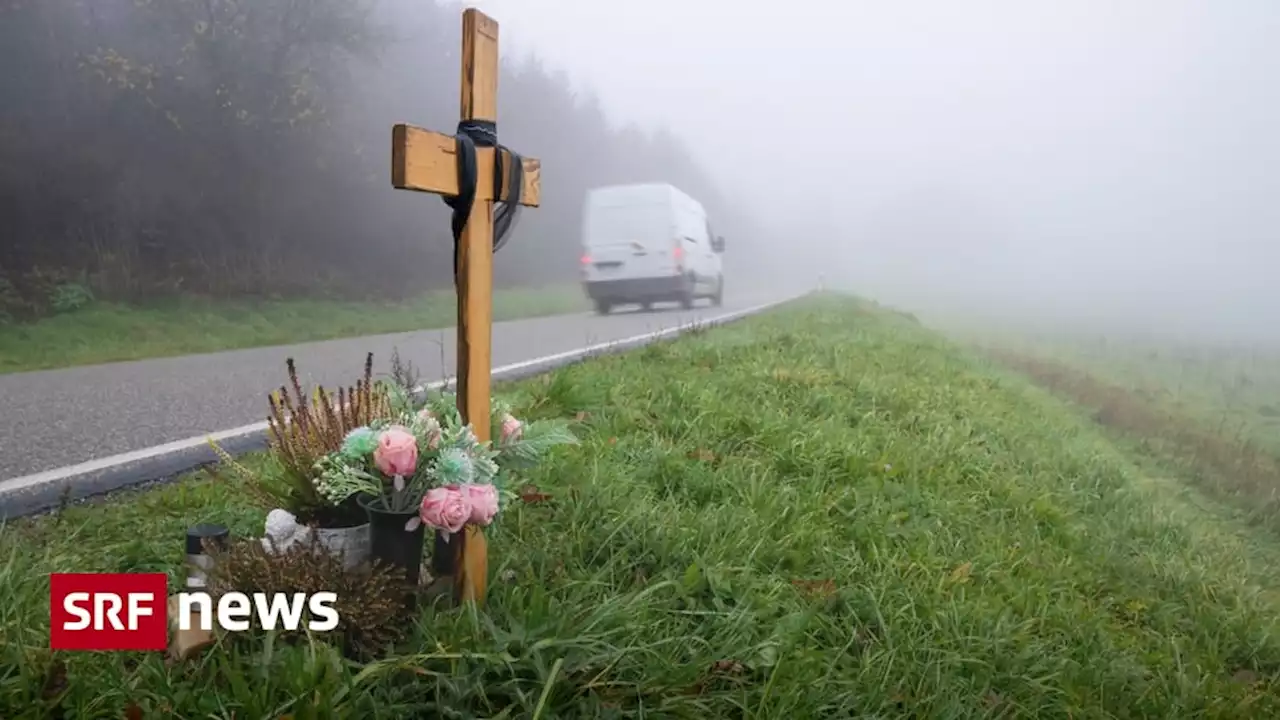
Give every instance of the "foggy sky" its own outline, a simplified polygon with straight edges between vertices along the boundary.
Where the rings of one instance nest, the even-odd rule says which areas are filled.
[[[504,54],[535,52],[553,67],[565,69],[578,87],[595,90],[612,118],[652,127],[664,124],[689,141],[725,191],[753,210],[778,243],[795,248],[796,269],[841,280],[860,293],[914,309],[1083,321],[1228,335],[1280,335],[1280,202],[1280,43],[1280,3],[1266,0],[997,0],[889,2],[830,0],[795,3],[735,0],[475,0],[501,23]]]

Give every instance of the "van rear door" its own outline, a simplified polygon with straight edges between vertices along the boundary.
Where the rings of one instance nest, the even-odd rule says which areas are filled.
[[[584,226],[584,261],[586,280],[590,282],[669,276],[679,274],[676,242],[669,204],[658,202],[617,204],[593,202],[585,209]]]

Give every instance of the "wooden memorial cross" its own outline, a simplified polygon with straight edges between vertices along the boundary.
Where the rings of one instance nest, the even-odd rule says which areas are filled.
[[[475,195],[457,241],[455,279],[457,294],[457,389],[459,409],[481,443],[490,440],[490,416],[493,226],[493,202],[508,202],[515,189],[518,205],[537,207],[540,199],[540,161],[523,157],[519,188],[512,187],[511,151],[496,145],[496,131],[487,143],[475,142],[474,183],[461,176],[463,144],[457,137],[400,124],[393,126],[392,151],[392,183],[395,188],[437,194],[456,200],[467,193],[473,183]],[[498,23],[474,8],[463,12],[459,133],[468,132],[466,126],[484,126],[497,121],[497,84],[499,72]],[[455,596],[464,601],[483,602],[487,581],[487,547],[481,529],[469,527],[462,543],[462,557],[456,562]],[[497,168],[495,153],[500,153],[502,164]],[[501,189],[495,188],[495,177],[501,179]]]

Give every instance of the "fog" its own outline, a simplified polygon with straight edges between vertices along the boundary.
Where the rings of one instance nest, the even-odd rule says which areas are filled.
[[[980,0],[891,3],[838,0],[793,5],[715,0],[649,0],[639,4],[589,0],[482,0],[478,6],[501,20],[507,53],[537,52],[585,87],[594,87],[611,117],[667,125],[684,138],[736,207],[751,208],[794,273],[826,273],[828,282],[941,319],[957,317],[1186,334],[1218,339],[1280,340],[1280,287],[1271,282],[1280,266],[1280,87],[1273,76],[1280,63],[1280,8],[1271,2],[1106,1],[1040,2]]]
[[[504,62],[499,101],[502,141],[544,161],[543,207],[525,214],[495,269],[500,285],[576,283],[581,202],[587,188],[612,183],[667,180],[704,201],[729,243],[724,262],[729,285],[836,285],[936,320],[1173,333],[1206,338],[1280,342],[1280,291],[1269,282],[1277,266],[1280,89],[1270,76],[1280,64],[1280,7],[1265,1],[886,2],[831,0],[798,5],[722,0],[477,0],[501,25]],[[0,223],[0,319],[46,316],[67,284],[84,284],[100,298],[131,300],[187,293],[245,298],[316,295],[404,297],[452,283],[447,210],[437,200],[388,188],[386,147],[395,121],[450,131],[455,123],[460,6],[410,0],[96,2],[50,1],[6,5],[0,28],[0,59],[23,70],[0,80]]]

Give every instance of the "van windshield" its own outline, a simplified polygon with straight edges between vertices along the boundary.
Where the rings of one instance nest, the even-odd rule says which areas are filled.
[[[656,203],[652,204],[606,206],[591,206],[587,211],[585,221],[585,241],[589,245],[615,244],[637,242],[648,244],[654,242],[671,242],[670,216],[666,204]]]

